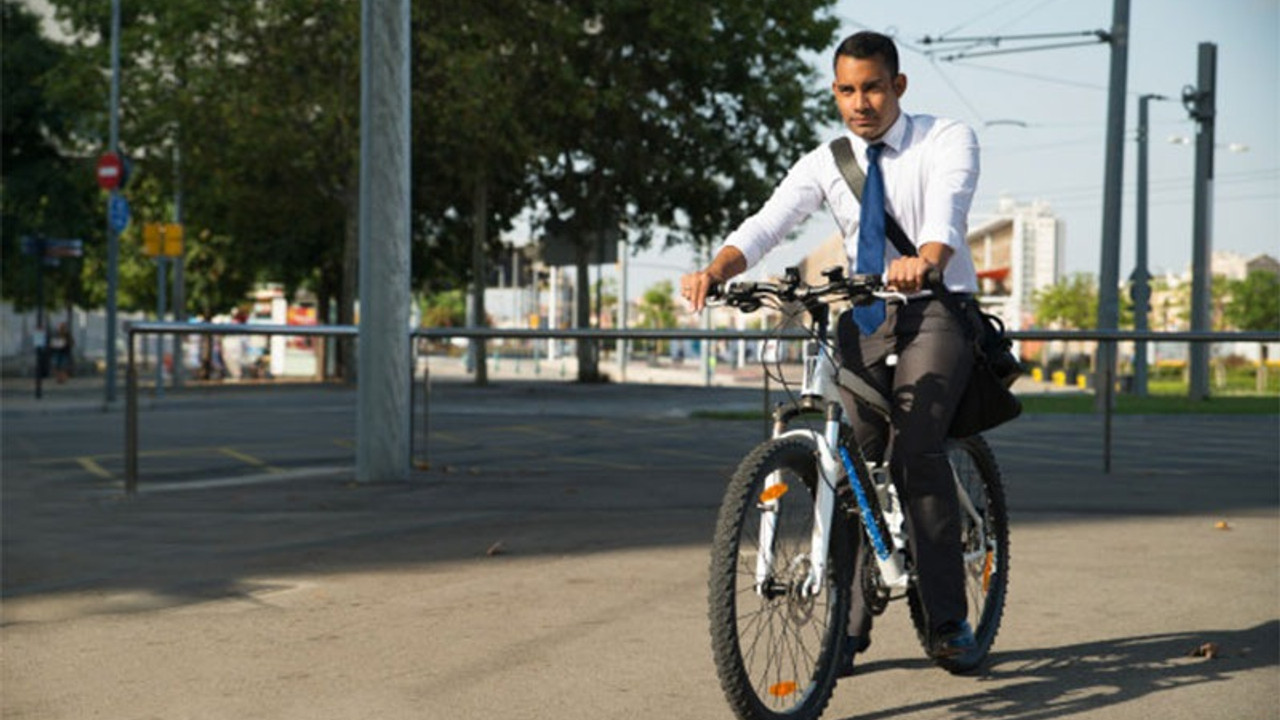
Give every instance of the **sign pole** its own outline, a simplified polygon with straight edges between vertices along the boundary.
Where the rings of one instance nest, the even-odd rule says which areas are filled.
[[[107,228],[108,251],[107,266],[107,307],[105,404],[108,409],[115,402],[117,365],[116,348],[117,302],[119,267],[119,237],[108,211]],[[109,145],[110,152],[118,155],[119,127],[119,93],[120,0],[112,0],[111,27],[111,70]],[[113,198],[116,194],[114,190],[110,194]]]
[[[157,257],[157,321],[165,322],[167,311],[166,307],[167,301],[166,293],[167,277],[167,258],[162,254]],[[164,351],[164,334],[157,333],[155,339],[156,366],[155,371],[155,396],[164,397],[163,363]]]
[[[172,305],[175,322],[185,322],[187,318],[185,300],[185,231],[181,252],[174,258],[173,287]],[[182,186],[180,145],[175,138],[174,155],[174,180],[175,184],[174,205],[174,222],[180,226],[183,222],[182,203]],[[174,388],[181,388],[185,371],[184,362],[185,355],[184,336],[180,334],[173,336],[173,359],[172,382]]]
[[[49,336],[46,326],[45,300],[44,289],[45,261],[45,251],[46,243],[45,238],[42,234],[36,236],[34,257],[37,276],[37,331],[43,337],[38,337],[36,348],[35,393],[35,399],[42,399],[42,379],[48,356],[48,340]]]

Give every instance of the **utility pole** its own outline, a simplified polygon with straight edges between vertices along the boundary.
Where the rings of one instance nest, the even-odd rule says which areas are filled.
[[[107,263],[107,307],[105,403],[108,408],[115,402],[117,363],[116,350],[119,262],[119,236],[115,230],[108,210],[107,217],[108,258]],[[111,74],[109,120],[109,152],[118,156],[119,132],[119,100],[120,92],[119,73],[120,33],[120,0],[112,0],[110,53],[111,57]],[[113,189],[109,194],[108,209],[112,205],[110,199],[118,191]]]
[[[1165,100],[1164,96],[1153,94],[1145,94],[1139,97],[1138,123],[1136,239],[1136,255],[1131,288],[1134,311],[1135,332],[1148,331],[1148,316],[1150,309],[1150,275],[1148,265],[1148,177],[1149,101],[1154,100]],[[1144,398],[1148,392],[1147,345],[1145,341],[1135,341],[1134,357],[1133,394]]]
[[[408,481],[411,459],[409,330],[410,290],[410,0],[363,0],[361,31],[361,82],[359,238],[359,295],[361,303],[358,355],[356,480],[361,483]]]
[[[1183,102],[1193,120],[1197,122],[1193,223],[1191,332],[1208,331],[1211,323],[1211,293],[1212,199],[1214,168],[1216,98],[1216,44],[1206,42],[1198,45],[1198,87],[1184,89]],[[1203,400],[1209,397],[1209,345],[1204,343],[1192,343],[1189,349],[1189,397],[1193,400]]]
[[[1114,0],[1113,21],[1109,38],[1111,47],[1107,135],[1104,174],[1104,196],[1101,238],[1102,242],[1099,279],[1099,301],[1097,325],[1099,330],[1116,330],[1119,318],[1119,278],[1122,184],[1123,170],[1129,16],[1129,0]],[[1112,404],[1114,375],[1116,363],[1116,345],[1114,341],[1103,341],[1098,344],[1095,404],[1096,409],[1103,411]]]

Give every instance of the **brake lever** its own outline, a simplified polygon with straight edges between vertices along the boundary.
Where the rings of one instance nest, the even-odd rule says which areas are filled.
[[[871,294],[875,297],[887,301],[898,301],[904,304],[908,302],[908,297],[903,293],[894,289],[884,289],[886,290],[875,291]]]

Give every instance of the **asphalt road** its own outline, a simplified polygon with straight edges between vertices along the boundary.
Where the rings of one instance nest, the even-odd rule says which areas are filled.
[[[354,397],[347,389],[303,388],[179,393],[143,409],[140,495],[122,496],[122,416],[72,402],[41,406],[6,400],[0,408],[0,471],[3,475],[3,668],[0,713],[6,718],[728,718],[710,659],[705,613],[707,551],[723,481],[762,432],[760,422],[691,420],[692,409],[755,409],[760,395],[752,390],[510,383],[485,390],[444,383],[433,391],[427,441],[415,447],[425,465],[406,486],[353,484]],[[1280,417],[1116,417],[1114,472],[1101,474],[1101,422],[1089,416],[1032,416],[990,434],[1008,485],[1013,522],[1011,592],[1004,626],[989,665],[977,677],[951,677],[924,661],[902,607],[887,612],[858,676],[839,685],[828,718],[1280,718]],[[1188,655],[1206,643],[1217,644],[1216,659]]]

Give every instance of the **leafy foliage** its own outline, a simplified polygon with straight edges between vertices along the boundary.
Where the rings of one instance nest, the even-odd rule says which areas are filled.
[[[813,128],[825,115],[805,53],[828,50],[837,23],[825,14],[833,0],[770,2],[687,0],[487,0],[471,3],[414,3],[411,9],[414,286],[430,292],[459,288],[471,279],[470,247],[481,219],[486,243],[528,211],[536,227],[554,218],[571,240],[589,239],[607,228],[623,227],[636,242],[709,243],[753,212],[791,161],[814,144]],[[123,5],[121,44],[121,144],[137,165],[128,199],[149,218],[164,220],[179,189],[188,238],[189,300],[202,310],[223,305],[259,279],[313,287],[323,302],[352,284],[358,207],[360,4],[349,0],[131,0]],[[50,0],[71,43],[60,47],[40,38],[35,21],[5,2],[5,213],[39,223],[38,197],[80,198],[84,212],[57,213],[101,246],[102,205],[87,166],[105,145],[110,6],[106,2]],[[150,262],[123,251],[122,308],[148,302]],[[11,149],[58,158],[65,166],[47,165],[50,175],[76,192],[39,180],[9,154]],[[84,302],[102,302],[104,260],[86,258]],[[476,218],[478,188],[486,189],[485,217]],[[34,117],[42,133],[9,136],[28,127]],[[29,79],[35,86],[29,96],[15,92]],[[194,277],[208,270],[219,282]],[[16,234],[6,223],[5,243]]]
[[[3,258],[2,281],[4,296],[23,308],[36,304],[36,259],[20,255],[21,237],[42,234],[48,237],[82,239],[90,256],[101,252],[103,227],[97,189],[93,181],[93,162],[75,152],[71,143],[79,117],[89,111],[82,98],[68,101],[49,92],[63,60],[66,50],[41,36],[37,17],[17,3],[7,0],[0,4],[0,29],[3,33],[0,48],[4,93],[0,155],[3,173],[0,185],[0,254]],[[46,301],[50,306],[83,301],[80,274],[81,261],[63,259],[58,269],[45,269]]]
[[[1084,273],[1077,273],[1051,286],[1038,290],[1034,295],[1035,313],[1038,323],[1045,325],[1057,325],[1065,329],[1090,329],[1096,325],[1098,306],[1098,294],[1096,282],[1092,275]]]
[[[1273,273],[1262,271],[1250,272],[1244,279],[1229,281],[1226,292],[1230,299],[1225,305],[1225,319],[1233,329],[1253,331],[1280,330],[1280,277]]]

